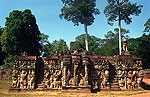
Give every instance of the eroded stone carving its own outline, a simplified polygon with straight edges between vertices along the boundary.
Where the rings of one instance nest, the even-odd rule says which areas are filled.
[[[14,64],[13,79],[12,88],[17,88],[25,90],[26,89],[35,89],[39,90],[56,89],[77,88],[89,88],[93,91],[108,90],[128,90],[141,89],[142,77],[143,79],[142,67],[141,69],[142,64],[141,60],[135,57],[136,56],[127,55],[110,57],[104,56],[98,56],[91,52],[90,52],[79,50],[72,51],[72,53],[69,52],[71,51],[65,51],[65,50],[60,52],[59,56],[52,56],[40,58],[41,57],[22,56],[17,59],[16,60]]]

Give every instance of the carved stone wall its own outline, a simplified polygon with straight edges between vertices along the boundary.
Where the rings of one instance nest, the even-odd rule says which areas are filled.
[[[27,90],[35,89],[36,85],[36,81],[35,83],[36,77],[38,75],[35,75],[39,73],[37,72],[36,71],[37,67],[38,57],[34,56],[19,56],[21,57],[17,57],[15,61],[13,67],[14,65],[14,68],[12,78],[13,80],[12,85],[10,89],[14,89]]]
[[[41,83],[38,84],[37,90],[41,90],[56,89],[61,89],[62,85],[61,77],[62,77],[61,62],[58,57],[59,56],[52,56],[43,58],[42,59],[44,63],[44,69],[43,67],[44,71],[44,76],[41,82]]]
[[[143,78],[142,63],[140,59],[139,59],[135,56],[127,55],[110,57],[104,56],[98,56],[94,54],[87,52],[79,51],[75,51],[71,53],[68,51],[61,51],[60,55],[58,56],[51,56],[40,58],[41,57],[30,56],[18,57],[15,61],[14,65],[13,78],[12,89],[18,88],[22,90],[31,89],[41,90],[58,89],[88,89],[94,91],[92,92],[103,90],[134,90],[141,89],[141,83]]]
[[[0,80],[5,80],[12,79],[12,70],[10,69],[1,69],[0,72]]]

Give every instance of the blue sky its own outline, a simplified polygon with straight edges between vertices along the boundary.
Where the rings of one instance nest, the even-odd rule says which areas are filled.
[[[67,43],[68,45],[68,47],[70,42],[75,40],[75,37],[84,33],[83,25],[75,26],[74,27],[72,22],[68,22],[59,18],[60,10],[62,7],[63,6],[61,0],[0,0],[0,26],[4,27],[5,25],[5,17],[8,17],[9,13],[10,12],[14,10],[19,10],[30,9],[35,16],[37,21],[38,26],[41,32],[46,34],[49,35],[49,41],[51,42],[55,40],[64,39]],[[136,2],[144,6],[142,10],[142,13],[138,16],[133,16],[132,19],[133,22],[129,25],[127,25],[122,22],[122,27],[126,29],[130,30],[130,32],[129,36],[134,38],[139,37],[143,34],[144,27],[144,23],[150,18],[150,10],[149,12],[150,6],[150,0],[129,0],[134,3]],[[88,28],[88,32],[90,35],[94,35],[100,38],[104,38],[104,36],[108,31],[112,30],[117,27],[118,27],[118,23],[116,21],[115,24],[112,26],[111,26],[107,24],[107,20],[103,12],[104,9],[107,4],[107,0],[97,0],[97,8],[100,10],[101,14],[97,16],[95,16],[95,21],[92,26],[89,26]]]

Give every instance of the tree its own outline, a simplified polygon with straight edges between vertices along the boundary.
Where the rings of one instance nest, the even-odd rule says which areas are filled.
[[[41,33],[40,35],[41,41],[40,39],[40,43],[42,47],[41,51],[41,55],[44,57],[48,56],[50,51],[51,45],[51,44],[48,40],[49,36],[43,33]]]
[[[68,21],[72,21],[76,27],[76,24],[78,27],[79,23],[84,24],[85,36],[85,40],[86,48],[87,52],[89,50],[88,47],[88,37],[87,26],[89,26],[93,24],[95,17],[94,19],[94,15],[97,15],[101,13],[99,11],[96,7],[95,9],[96,4],[96,0],[62,0],[62,1],[64,5],[64,6],[61,10],[60,18],[62,19],[63,18]]]
[[[51,54],[49,55],[58,55],[61,50],[68,50],[68,47],[66,43],[63,39],[59,39],[61,40],[56,41],[58,40],[54,40],[51,45],[51,49],[49,53]]]
[[[6,53],[2,52],[2,48],[1,43],[0,41],[0,66],[4,64],[4,62],[3,62],[5,58],[5,54]],[[3,32],[3,27],[2,29],[0,25],[0,37]]]
[[[110,56],[118,55],[118,49],[117,48],[119,47],[118,43],[119,37],[118,39],[119,29],[117,28],[115,28],[114,31],[108,31],[106,35],[105,33],[105,39],[102,39],[100,48],[97,49],[97,54],[101,55]],[[128,33],[129,35],[130,31],[129,30],[121,28],[121,33],[122,31],[121,36],[122,41],[124,38],[129,39]]]
[[[149,69],[150,67],[150,59],[149,61],[150,57],[150,35],[143,34],[141,37],[133,39],[134,38],[129,39],[128,44],[128,48],[129,52],[133,55],[135,55],[140,58],[142,59],[143,69]]]
[[[144,32],[149,32],[150,35],[150,17],[148,20],[144,25],[145,27]]]
[[[58,55],[61,50],[68,50],[68,45],[67,47],[66,41],[62,40],[64,39],[56,40],[54,40],[51,44],[48,40],[49,36],[43,33],[41,33],[40,36],[41,38],[40,43],[42,46],[42,48],[41,53],[43,57],[45,57],[51,55]]]
[[[11,56],[13,58],[15,56],[22,55],[25,51],[27,54],[28,55],[40,55],[40,52],[41,46],[39,42],[40,40],[40,32],[38,28],[38,25],[36,24],[36,20],[34,15],[32,14],[30,10],[26,9],[23,11],[13,10],[15,11],[10,12],[9,17],[6,17],[5,28],[1,36],[1,38],[2,50],[7,54],[8,60]]]
[[[150,57],[150,35],[147,35],[143,34],[143,36],[139,38],[137,38],[139,44],[138,45],[137,51],[136,54],[138,57],[142,58],[143,68],[144,69],[149,69],[150,67],[150,59],[149,61]]]
[[[130,24],[132,22],[132,18],[131,15],[133,15],[138,16],[141,12],[141,10],[143,6],[141,5],[137,5],[137,3],[132,3],[128,0],[107,0],[108,4],[105,8],[104,11],[104,13],[108,19],[106,20],[108,20],[108,24],[113,25],[114,20],[115,21],[118,21],[119,29],[119,55],[121,55],[121,22],[123,19],[126,24]]]
[[[80,49],[84,50],[85,49],[85,41],[84,40],[85,40],[84,34],[77,36],[75,39],[77,41],[69,43],[73,45],[70,45],[70,48],[71,50]],[[94,36],[91,36],[88,33],[89,45],[91,46],[89,48],[90,51],[95,51],[96,49],[99,48],[100,45],[101,39],[97,37]],[[72,43],[73,43],[73,44]]]

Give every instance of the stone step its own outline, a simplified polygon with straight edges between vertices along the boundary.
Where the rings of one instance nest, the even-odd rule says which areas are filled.
[[[44,89],[44,85],[42,84],[38,84],[37,86],[39,87],[35,90],[39,90],[40,91]]]
[[[118,86],[111,86],[111,88],[121,88]]]
[[[111,83],[118,83],[118,81],[114,81]]]
[[[117,83],[111,83],[111,85],[119,85],[119,83],[115,82]]]
[[[39,91],[43,91],[45,89],[41,88],[38,88],[35,90]]]
[[[114,91],[120,91],[122,89],[118,88],[112,88],[109,90]]]
[[[72,90],[69,89],[67,90],[62,90],[62,93],[91,93],[91,90],[89,89],[78,89],[80,90],[76,89],[74,90],[70,89]]]

